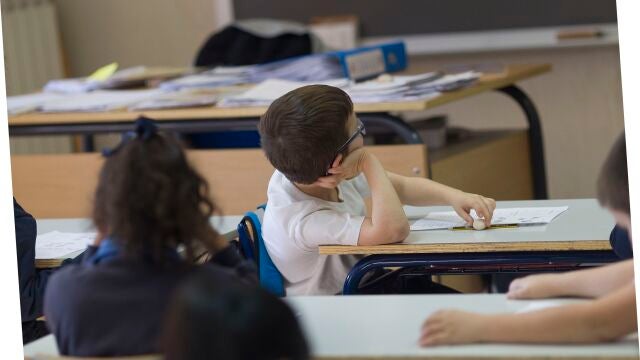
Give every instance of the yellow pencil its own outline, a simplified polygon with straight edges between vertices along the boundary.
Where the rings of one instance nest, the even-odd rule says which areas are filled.
[[[492,225],[489,227],[484,230],[493,229],[516,228],[520,227],[519,226],[518,224],[495,224],[497,225]],[[450,229],[454,231],[474,230],[474,228],[470,226],[460,226],[458,227],[454,227]]]

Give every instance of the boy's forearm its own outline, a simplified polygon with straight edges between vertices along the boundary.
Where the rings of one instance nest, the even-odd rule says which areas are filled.
[[[484,318],[487,330],[479,334],[481,342],[530,343],[583,343],[608,341],[614,338],[619,334],[613,334],[609,331],[610,327],[603,324],[602,328],[594,325],[594,323],[601,323],[612,320],[604,319],[593,319],[594,315],[589,310],[589,304],[573,304],[522,314],[512,314],[490,315]]]
[[[626,285],[633,280],[633,264],[631,259],[627,261],[601,267],[570,272],[554,275],[553,279],[548,284],[553,287],[554,296],[598,297],[610,293],[615,290]]]
[[[451,204],[451,196],[461,191],[428,179],[416,177],[406,177],[392,173],[388,173],[390,179],[391,179],[400,199],[403,204],[415,206],[446,205]]]
[[[372,212],[371,216],[373,225],[384,225],[397,226],[405,224],[408,229],[408,222],[398,195],[395,190],[393,185],[387,175],[379,161],[376,157],[368,153],[362,164],[362,170],[368,182],[371,192],[371,196]]]

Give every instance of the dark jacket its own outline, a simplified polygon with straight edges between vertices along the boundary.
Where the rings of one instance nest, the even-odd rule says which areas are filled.
[[[199,266],[189,266],[176,259],[175,266],[159,267],[138,259],[119,255],[98,263],[94,263],[97,247],[89,247],[82,263],[69,265],[52,275],[45,297],[45,314],[49,328],[55,336],[61,354],[76,356],[118,356],[159,353],[160,349],[158,344],[166,309],[175,288],[189,275],[199,271],[207,271],[219,277],[226,277],[230,281],[240,281],[257,282],[254,264],[240,258],[234,247],[230,246],[212,258],[209,262]]]
[[[47,281],[53,270],[37,270],[35,266],[35,247],[37,232],[37,227],[35,219],[20,206],[15,199],[13,199],[14,209],[14,217],[17,255],[19,284],[22,323],[32,321],[43,315],[43,300]]]
[[[611,233],[610,238],[610,244],[613,249],[614,253],[620,258],[624,260],[633,258],[633,251],[630,239],[627,231],[622,228],[615,226]]]
[[[259,64],[312,53],[312,41],[309,34],[297,34],[285,33],[269,38],[255,35],[235,26],[231,25],[219,32],[212,35],[205,43],[196,55],[195,66],[202,67],[229,66]]]

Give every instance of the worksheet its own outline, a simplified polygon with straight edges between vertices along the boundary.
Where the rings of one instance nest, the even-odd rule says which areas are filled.
[[[96,237],[96,233],[65,233],[57,231],[53,231],[48,233],[37,236],[36,243],[36,259],[44,260],[57,259],[63,259],[79,251],[83,250],[89,245],[93,243]]]
[[[567,205],[563,207],[540,207],[518,208],[501,208],[495,209],[491,223],[495,225],[541,225],[548,224],[561,214],[569,209]],[[411,231],[428,230],[435,230],[450,229],[456,227],[465,226],[465,221],[454,211],[444,211],[440,212],[432,212],[423,218],[411,225]],[[470,215],[475,219],[479,218],[473,209]]]

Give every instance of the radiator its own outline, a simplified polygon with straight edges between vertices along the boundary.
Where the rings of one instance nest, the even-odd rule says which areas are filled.
[[[39,91],[48,80],[65,77],[60,37],[57,21],[55,6],[51,0],[0,0],[1,7],[6,83],[7,96],[16,95]],[[72,148],[71,136],[37,136],[35,137],[14,137],[10,138],[11,153],[49,153],[70,152]]]

